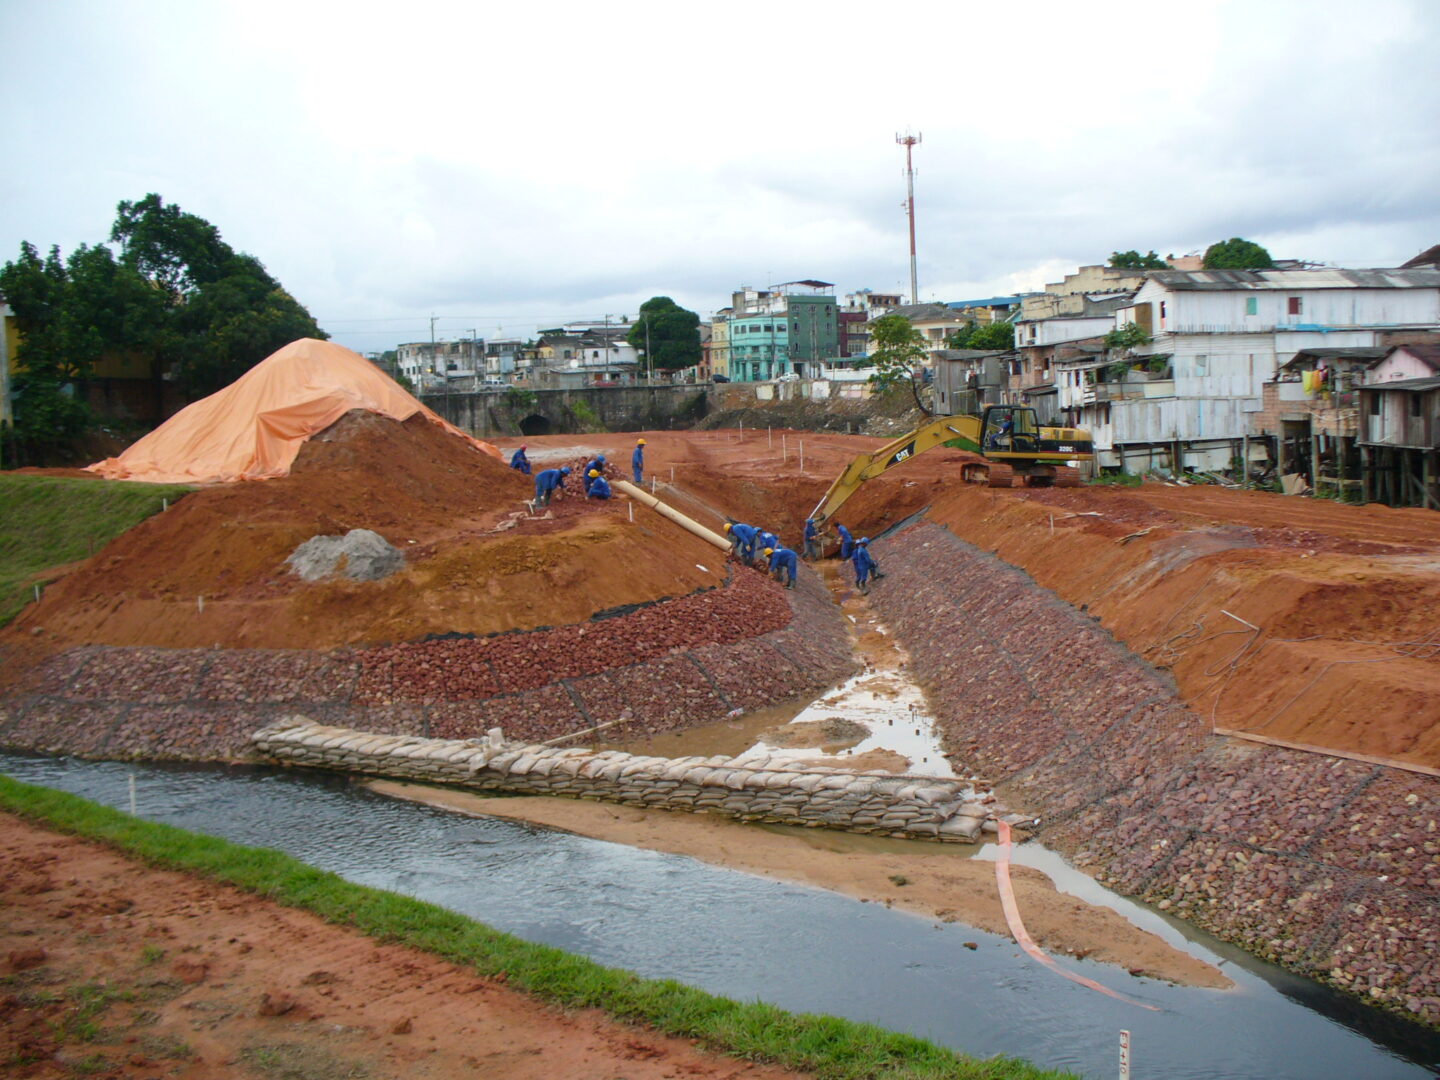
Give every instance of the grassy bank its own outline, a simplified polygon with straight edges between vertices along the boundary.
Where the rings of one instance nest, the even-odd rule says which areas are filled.
[[[437,906],[386,891],[355,885],[273,850],[251,848],[138,819],[69,794],[20,783],[0,774],[0,807],[61,831],[103,842],[158,867],[186,871],[245,889],[285,905],[309,910],[329,921],[386,941],[415,947],[488,976],[503,976],[509,986],[564,1007],[596,1007],[623,1021],[646,1024],[665,1033],[699,1040],[710,1049],[748,1059],[765,1060],[827,1078],[1010,1080],[1057,1080],[1072,1075],[1043,1070],[1014,1059],[974,1060],[921,1039],[833,1017],[791,1013],[765,1004],[736,1002],[666,980],[649,980],[549,947],[526,942]]]
[[[166,498],[172,503],[191,489],[183,486],[25,475],[0,474],[0,627],[8,623],[33,596],[33,585],[45,583],[45,570],[88,557],[116,537],[159,510]]]

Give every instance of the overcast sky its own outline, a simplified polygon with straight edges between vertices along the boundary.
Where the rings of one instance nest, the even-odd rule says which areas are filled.
[[[1440,3],[1435,0],[1189,0],[1112,6],[1070,2],[750,5],[665,3],[332,3],[201,0],[0,0],[0,139],[0,259],[14,259],[22,240],[64,249],[107,238],[116,202],[154,192],[217,225],[229,243],[258,257],[338,341],[366,352],[429,337],[432,314],[440,337],[529,335],[537,325],[626,313],[661,292],[708,316],[738,287],[817,277],[840,287],[909,292],[903,161],[896,131],[916,131],[920,299],[960,300],[1037,287],[1119,248],[1183,254],[1236,234],[1264,243],[1274,254],[1352,266],[1393,266],[1440,240]]]

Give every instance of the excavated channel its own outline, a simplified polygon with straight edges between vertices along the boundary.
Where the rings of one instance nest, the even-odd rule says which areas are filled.
[[[790,1009],[836,1014],[920,1034],[977,1055],[1010,1054],[1091,1077],[1113,1076],[1117,1030],[1131,1030],[1137,1075],[1254,1080],[1427,1077],[1440,1060],[1440,1039],[1389,1019],[1316,985],[1212,942],[1192,944],[1236,980],[1232,991],[1196,990],[1135,978],[1099,964],[1067,961],[1099,981],[1162,1010],[1153,1014],[1068,983],[1028,959],[1007,939],[955,925],[945,925],[817,890],[708,866],[687,858],[639,850],[497,819],[468,817],[378,796],[337,776],[256,768],[146,765],[0,754],[0,769],[19,780],[63,789],[127,810],[132,776],[138,816],[254,845],[273,846],[352,881],[411,894],[476,917],[507,931],[651,976],[673,978],[725,995],[770,1001]]]

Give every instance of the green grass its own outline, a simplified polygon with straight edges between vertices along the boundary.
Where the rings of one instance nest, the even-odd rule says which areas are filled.
[[[161,509],[164,498],[173,503],[192,488],[184,486],[26,475],[0,474],[0,626],[7,625],[33,596],[33,587],[46,582],[44,572],[52,567],[88,557],[122,533]]]
[[[310,910],[330,922],[352,928],[380,940],[418,948],[489,977],[502,977],[509,986],[565,1008],[598,1008],[623,1021],[647,1025],[667,1034],[698,1040],[712,1050],[810,1072],[828,1080],[1059,1080],[1072,1074],[1043,1070],[1013,1058],[974,1059],[915,1037],[829,1016],[791,1013],[763,1003],[731,1001],[669,980],[648,980],[557,949],[520,940],[458,914],[412,898],[350,883],[273,850],[245,847],[160,824],[149,823],[67,793],[20,783],[0,774],[0,807],[59,830],[106,843],[156,866],[187,871],[236,886],[288,906]]]

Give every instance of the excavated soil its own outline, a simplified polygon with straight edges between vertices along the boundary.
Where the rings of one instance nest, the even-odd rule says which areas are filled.
[[[297,910],[188,875],[150,868],[98,845],[47,831],[5,814],[0,817],[0,957],[6,985],[0,992],[0,1048],[8,1077],[46,1080],[86,1075],[190,1080],[237,1075],[304,1077],[315,1080],[386,1076],[454,1080],[479,1076],[526,1080],[561,1077],[724,1080],[780,1078],[799,1074],[704,1052],[693,1042],[618,1023],[595,1011],[563,1012],[423,952],[377,941]]]
[[[72,645],[318,649],[416,639],[432,632],[490,633],[583,621],[598,611],[687,593],[721,583],[722,556],[707,543],[651,513],[630,520],[626,504],[585,500],[576,492],[554,499],[547,515],[532,519],[523,506],[534,490],[530,479],[418,417],[403,423],[356,410],[304,446],[290,477],[199,489],[124,535],[57,581],[0,636],[0,641],[50,652]],[[339,580],[305,584],[284,565],[288,554],[311,536],[342,534],[353,528],[374,529],[407,555],[408,569],[376,583]]]

